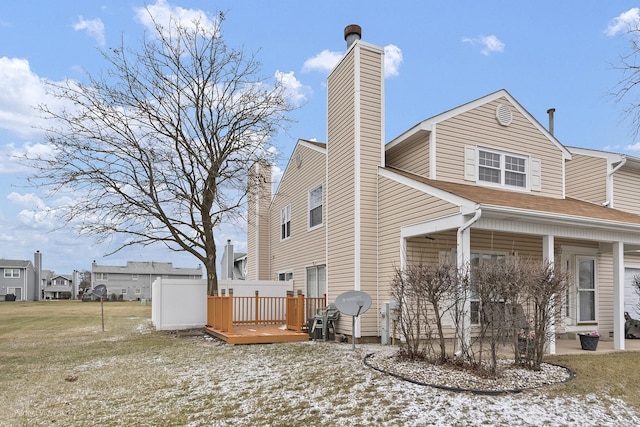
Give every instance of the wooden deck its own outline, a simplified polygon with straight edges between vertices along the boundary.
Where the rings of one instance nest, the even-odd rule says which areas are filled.
[[[285,325],[239,325],[233,327],[232,332],[225,332],[208,327],[205,327],[205,330],[208,334],[223,340],[230,344],[255,344],[276,343],[306,341],[310,340],[308,332],[298,332],[286,329]]]
[[[306,298],[300,292],[296,295],[289,291],[287,297],[261,297],[257,290],[254,297],[234,297],[231,288],[228,294],[208,296],[206,333],[223,340],[230,344],[247,344],[293,342],[309,340],[308,327],[308,319],[313,317],[318,309],[326,306],[326,296],[318,298]]]

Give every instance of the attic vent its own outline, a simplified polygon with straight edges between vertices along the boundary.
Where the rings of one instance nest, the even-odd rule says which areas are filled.
[[[512,117],[512,112],[509,106],[502,104],[498,104],[496,111],[496,117],[498,122],[503,126],[508,126],[511,124],[513,116]]]

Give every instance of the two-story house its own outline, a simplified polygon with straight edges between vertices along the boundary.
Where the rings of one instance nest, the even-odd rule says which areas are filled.
[[[275,195],[266,183],[249,196],[247,279],[294,278],[294,287],[311,296],[327,294],[329,302],[345,291],[366,291],[373,299],[372,309],[357,319],[355,337],[377,337],[381,335],[380,305],[391,299],[390,284],[396,270],[416,260],[436,260],[441,256],[450,256],[461,266],[480,262],[485,258],[514,254],[558,262],[575,273],[573,288],[563,302],[565,318],[555,325],[557,334],[599,329],[602,335],[614,337],[614,348],[624,348],[624,267],[626,256],[640,247],[640,216],[635,213],[602,205],[603,200],[592,201],[570,195],[567,169],[575,156],[504,89],[426,119],[385,144],[383,48],[361,41],[359,26],[346,27],[347,51],[327,79],[327,143],[298,140]],[[351,320],[345,316],[339,320],[338,331],[351,335]]]
[[[195,268],[181,268],[173,267],[173,263],[155,262],[151,261],[147,262],[141,262],[127,261],[126,266],[113,266],[99,265],[94,261],[92,265],[91,279],[93,288],[100,284],[107,286],[107,297],[111,298],[114,297],[121,300],[132,300],[151,299],[151,285],[157,277],[172,279],[202,279],[202,268],[200,265]]]
[[[0,294],[3,298],[7,295],[14,295],[17,301],[24,300],[38,300],[39,296],[34,265],[30,260],[16,260],[0,259]]]
[[[71,299],[76,297],[77,293],[73,275],[62,275],[49,272],[49,273],[46,279],[46,283],[43,288],[43,298],[46,300]]]

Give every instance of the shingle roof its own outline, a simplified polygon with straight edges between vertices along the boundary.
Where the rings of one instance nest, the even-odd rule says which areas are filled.
[[[640,224],[640,216],[630,213],[571,198],[560,199],[515,191],[502,190],[470,185],[433,180],[391,167],[385,168],[399,174],[482,205],[495,206],[565,215],[625,223]]]
[[[30,261],[22,260],[14,260],[0,259],[0,268],[8,267],[11,268],[25,268],[29,266],[30,266],[31,262]]]

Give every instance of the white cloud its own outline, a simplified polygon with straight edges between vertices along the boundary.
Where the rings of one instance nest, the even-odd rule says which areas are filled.
[[[482,35],[475,38],[464,38],[461,40],[465,43],[469,43],[473,46],[479,45],[481,47],[481,51],[480,51],[483,55],[487,56],[493,53],[502,53],[506,45],[501,41],[494,35]]]
[[[402,52],[400,48],[394,45],[388,45],[384,47],[385,56],[384,59],[384,70],[386,78],[398,76],[399,74],[399,68],[403,61],[403,57]]]
[[[0,129],[4,129],[23,139],[41,134],[41,129],[48,123],[40,117],[39,113],[34,107],[39,105],[46,104],[53,110],[61,108],[67,101],[59,100],[49,95],[46,87],[49,82],[32,72],[28,60],[19,58],[0,57]],[[68,104],[67,108],[72,108]]]
[[[151,34],[155,34],[156,30],[156,24],[160,25],[165,31],[178,24],[182,27],[187,28],[193,28],[197,22],[199,27],[208,31],[216,32],[218,27],[215,21],[209,18],[206,12],[200,9],[187,9],[169,4],[166,0],[157,0],[156,3],[145,7],[140,7],[135,10],[137,18]]]
[[[33,209],[41,209],[45,208],[45,204],[40,197],[33,193],[20,194],[16,192],[12,192],[7,195],[7,199],[17,205],[28,208]]]
[[[609,36],[613,36],[617,35],[621,33],[626,33],[635,28],[638,28],[640,23],[640,8],[636,7],[622,13],[618,16],[614,18],[610,21],[608,26],[606,30],[605,29],[605,34]]]
[[[291,101],[294,106],[298,107],[304,103],[312,93],[311,88],[302,84],[295,76],[293,71],[287,73],[277,70],[275,73],[275,78],[285,86],[285,96]]]
[[[77,31],[85,31],[91,37],[95,39],[99,46],[105,46],[105,28],[103,22],[99,18],[95,19],[85,19],[80,15],[77,22],[73,24],[73,29]]]
[[[316,71],[327,72],[334,68],[338,61],[342,58],[343,54],[342,52],[335,52],[327,50],[324,50],[312,58],[310,58],[304,62],[302,70],[303,72]]]
[[[633,152],[640,153],[640,142],[636,142],[636,143],[628,145],[624,147],[625,151],[629,151]]]
[[[344,54],[341,52],[337,52],[326,50],[323,51],[311,58],[305,61],[302,68],[302,72],[317,71],[324,72],[328,72],[334,68]],[[402,52],[400,48],[394,45],[388,45],[384,47],[385,56],[384,59],[384,68],[385,78],[394,77],[399,74],[399,68],[403,60]]]

